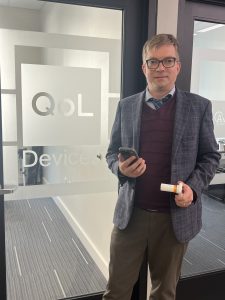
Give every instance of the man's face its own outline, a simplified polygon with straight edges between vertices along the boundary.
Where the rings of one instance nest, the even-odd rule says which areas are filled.
[[[176,61],[174,66],[169,68],[164,67],[162,63],[155,69],[149,69],[146,63],[142,64],[142,69],[146,78],[148,86],[149,91],[154,97],[157,93],[161,94],[165,94],[169,92],[173,87],[175,83],[181,67],[179,62]],[[154,48],[149,51],[146,56],[146,60],[151,59],[162,60],[165,58],[173,58],[173,57],[178,59],[175,47],[172,45],[164,45],[158,48]]]

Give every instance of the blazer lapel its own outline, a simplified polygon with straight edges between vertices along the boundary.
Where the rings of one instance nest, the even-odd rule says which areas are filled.
[[[172,154],[172,162],[175,157],[178,150],[179,144],[183,135],[185,127],[188,126],[188,122],[190,110],[190,103],[186,97],[185,92],[184,94],[181,90],[177,89],[176,98],[176,108],[174,124],[174,133],[173,137]]]

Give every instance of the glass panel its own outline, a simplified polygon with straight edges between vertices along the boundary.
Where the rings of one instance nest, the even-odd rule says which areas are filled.
[[[108,274],[109,242],[112,226],[112,217],[117,191],[117,181],[108,169],[105,160],[105,155],[116,107],[120,97],[121,61],[122,11],[64,4],[42,2],[37,0],[21,1],[11,1],[11,6],[0,0],[0,14],[6,16],[0,20],[0,51],[3,127],[4,181],[5,185],[16,185],[18,189],[12,194],[5,196],[5,210],[7,277],[7,299],[12,300],[31,299],[50,300],[103,291],[105,287]]]
[[[191,87],[191,91],[198,93],[204,97],[206,97],[212,100],[215,130],[216,139],[224,139],[225,135],[225,90],[222,88],[224,83],[225,73],[225,58],[224,54],[225,50],[225,42],[223,38],[225,33],[225,25],[199,21],[195,21],[195,33],[193,41],[192,73]]]
[[[225,215],[225,136],[225,91],[223,87],[225,80],[225,43],[224,39],[225,33],[225,25],[207,22],[195,21],[194,28],[192,66],[192,70],[191,91],[209,99],[212,101],[213,117],[215,129],[215,133],[218,143],[218,148],[222,156],[220,163],[220,168],[211,183],[208,189],[202,197],[203,209],[203,226],[201,232],[190,242],[188,250],[183,262],[182,273],[183,277],[220,270],[225,268],[225,242],[224,237]]]

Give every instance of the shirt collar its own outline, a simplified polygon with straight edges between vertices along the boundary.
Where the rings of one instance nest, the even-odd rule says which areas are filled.
[[[148,89],[148,87],[146,87],[145,100],[145,102],[149,101],[149,99],[154,98],[150,93]],[[174,86],[167,95],[166,94],[163,98],[170,94],[172,97],[174,95],[176,87],[175,89],[175,86]],[[159,100],[161,100],[160,98]]]

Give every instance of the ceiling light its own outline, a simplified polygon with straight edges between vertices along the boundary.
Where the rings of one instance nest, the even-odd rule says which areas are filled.
[[[196,31],[199,32],[205,32],[219,28],[225,26],[224,24],[217,24],[212,26]]]

